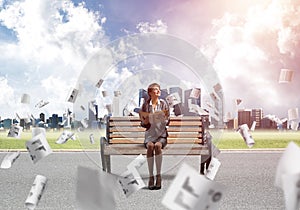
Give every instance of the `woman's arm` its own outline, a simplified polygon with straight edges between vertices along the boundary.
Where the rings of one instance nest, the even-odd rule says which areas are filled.
[[[142,108],[139,112],[139,114],[141,122],[141,126],[147,129],[149,129],[151,125],[149,122],[149,113],[147,111],[147,105],[145,102],[142,106]]]
[[[146,125],[149,124],[149,113],[147,112],[140,111],[139,114],[140,119],[142,123],[142,124]]]
[[[170,119],[170,112],[168,103],[164,100],[161,100],[161,104],[162,104],[161,110],[165,113],[166,125],[169,125]]]

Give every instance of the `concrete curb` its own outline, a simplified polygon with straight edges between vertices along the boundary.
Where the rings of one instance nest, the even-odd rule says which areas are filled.
[[[266,152],[282,152],[286,149],[284,148],[259,148],[255,149],[220,149],[221,153],[249,153]],[[53,152],[100,152],[99,149],[52,149]],[[25,149],[0,149],[0,152],[15,152],[13,151],[27,152],[27,150]]]
[[[286,148],[270,148],[268,149],[264,148],[260,148],[262,149],[220,149],[221,153],[273,153],[271,152],[275,153],[279,153],[278,152],[282,153],[285,149]]]

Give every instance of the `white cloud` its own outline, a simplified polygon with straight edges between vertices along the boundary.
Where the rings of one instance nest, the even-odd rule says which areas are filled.
[[[118,90],[119,86],[130,77],[134,75],[133,74],[127,67],[124,67],[119,70],[116,68],[112,69],[109,73],[106,79],[107,81],[108,82],[103,85],[104,90],[108,90],[111,91],[112,94],[114,90],[115,91]],[[116,89],[112,89],[113,86]]]
[[[136,27],[139,31],[141,33],[149,33],[153,32],[162,33],[167,33],[167,28],[168,28],[166,23],[161,20],[157,20],[155,23],[143,22],[138,23]]]
[[[102,47],[102,45],[108,41],[102,26],[106,22],[106,18],[99,12],[94,12],[87,9],[84,3],[81,3],[76,6],[69,0],[26,0],[22,1],[16,1],[5,6],[0,12],[0,24],[12,31],[15,35],[15,40],[8,42],[0,39],[0,50],[6,54],[1,55],[0,62],[5,64],[5,71],[9,73],[6,83],[15,92],[21,92],[25,85],[34,102],[46,97],[55,100],[59,104],[64,104],[67,95],[65,91],[75,84],[78,77],[82,69],[90,57]],[[61,109],[65,109],[64,105],[60,108],[58,104],[56,107],[49,104],[49,113],[57,112]],[[14,105],[10,105],[9,109],[14,109]]]
[[[104,33],[101,25],[97,22],[101,22],[100,15],[95,13],[89,12],[82,3],[77,7],[70,1],[47,1],[27,0],[23,2],[15,2],[0,12],[0,19],[5,26],[15,32],[18,39],[18,47],[14,53],[20,56],[26,61],[33,61],[38,63],[42,60],[43,63],[48,62],[53,62],[59,58],[66,64],[76,66],[82,66],[85,62],[86,57],[95,52],[102,42],[98,41],[104,39]]]
[[[2,105],[6,106],[12,103],[13,103],[14,95],[14,91],[12,87],[10,86],[9,85],[7,79],[5,77],[1,77],[0,75],[0,92],[1,90],[0,99],[0,105]]]
[[[294,1],[274,0],[270,6],[270,9],[273,13],[277,12],[277,14],[280,18],[280,24],[278,24],[278,46],[280,50],[281,53],[288,53],[293,57],[295,54],[295,49],[299,48],[300,42],[300,29],[299,31],[300,23],[300,2],[298,1]]]
[[[70,82],[61,78],[51,75],[51,76],[41,81],[41,85],[44,89],[46,91],[44,94],[45,97],[53,99],[58,101],[62,101],[66,100],[68,92],[67,92],[69,89],[71,84],[69,84]]]
[[[288,0],[249,0],[245,1],[235,0],[218,0],[202,1],[192,0],[178,3],[177,5],[164,3],[168,8],[164,8],[165,13],[161,17],[168,24],[168,32],[184,39],[200,47],[203,53],[213,65],[215,69],[218,73],[225,93],[225,100],[230,103],[226,108],[232,108],[231,101],[236,97],[243,98],[243,104],[248,108],[254,108],[261,107],[267,112],[285,116],[287,108],[299,106],[300,102],[298,95],[298,85],[297,83],[300,79],[300,74],[297,74],[299,66],[300,32],[300,1]],[[295,77],[291,83],[283,85],[279,85],[277,81],[281,67],[295,70]],[[264,81],[265,82],[259,82],[258,78]]]
[[[278,85],[278,74],[281,67],[291,68],[295,68],[295,55],[299,54],[300,38],[300,2],[280,0],[273,0],[267,7],[251,6],[245,15],[241,15],[227,13],[220,19],[213,21],[214,29],[210,43],[203,48],[204,54],[208,55],[220,77],[225,91],[225,96],[229,102],[235,98],[243,98],[243,104],[248,108],[263,108],[269,112],[277,112],[284,117],[289,106],[298,106],[300,101],[297,99],[297,86],[295,81],[287,86],[282,86]],[[287,103],[282,103],[283,99]]]
[[[224,79],[231,78],[236,78],[242,75],[248,74],[246,72],[250,71],[251,67],[252,66],[258,63],[266,60],[266,57],[263,51],[256,47],[254,47],[247,43],[236,43],[229,46],[222,48],[220,48],[214,60],[214,67],[218,72],[220,77]],[[226,43],[226,38],[222,40]]]

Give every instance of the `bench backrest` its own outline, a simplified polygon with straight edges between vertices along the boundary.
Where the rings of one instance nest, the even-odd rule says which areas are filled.
[[[121,117],[107,117],[106,135],[107,139],[110,144],[118,144],[143,143],[145,134],[145,128],[140,126],[140,121],[139,117],[131,116],[125,116]],[[170,117],[170,123],[167,129],[169,134],[168,139],[168,144],[179,143],[190,143],[203,144],[204,127],[203,126],[203,118],[200,116],[185,116],[181,117]]]

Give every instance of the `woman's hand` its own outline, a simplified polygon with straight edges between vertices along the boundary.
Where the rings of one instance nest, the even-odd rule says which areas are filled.
[[[165,109],[167,110],[162,110],[164,113],[166,118],[167,117],[169,116],[169,110]]]
[[[149,113],[148,112],[144,112],[140,111],[139,113],[140,119],[144,125],[150,124],[149,123]]]

